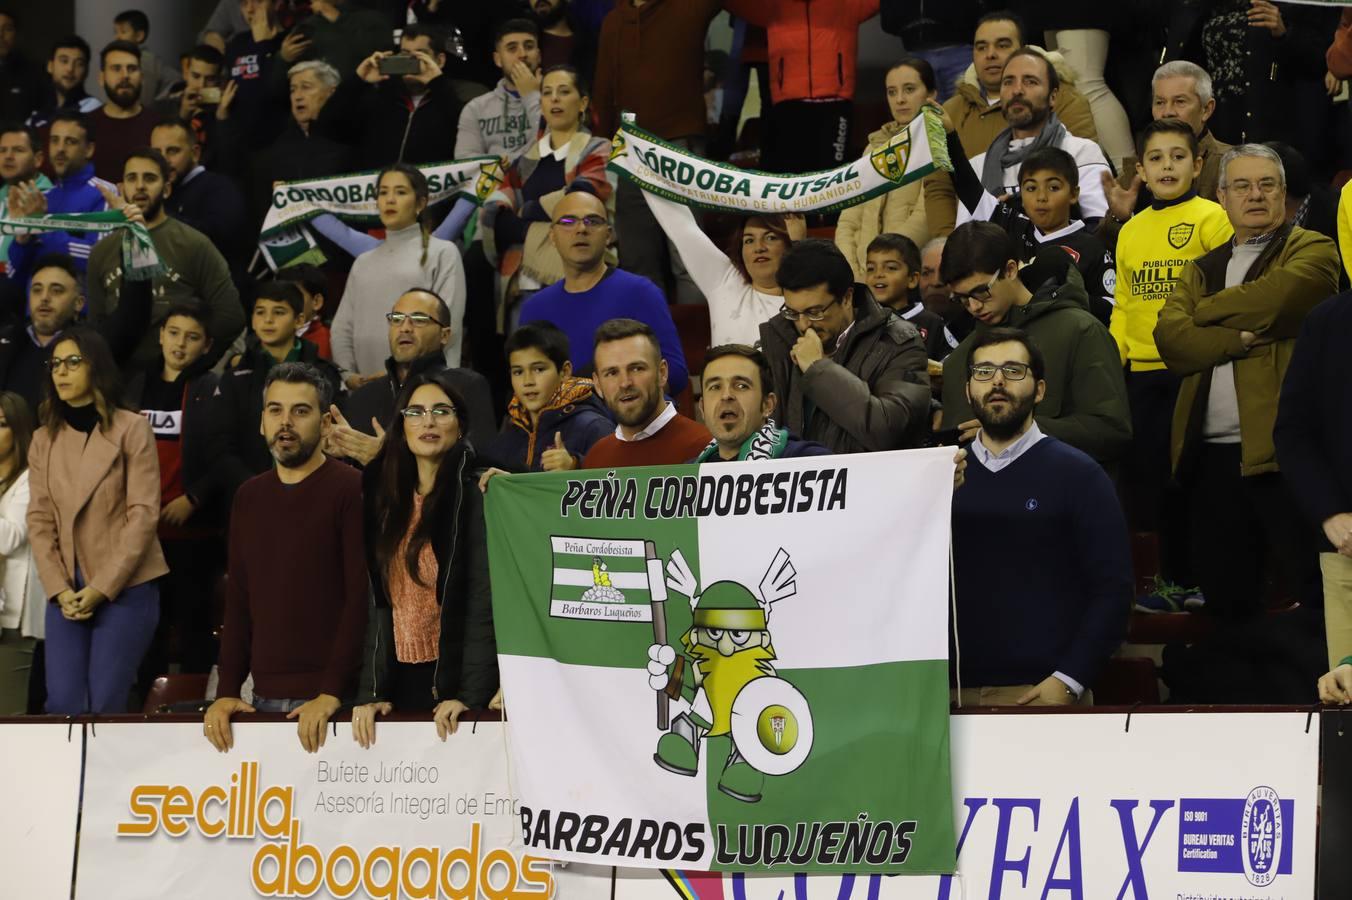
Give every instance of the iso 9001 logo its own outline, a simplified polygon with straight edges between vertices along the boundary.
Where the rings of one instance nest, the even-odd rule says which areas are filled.
[[[1242,859],[1246,878],[1254,886],[1267,886],[1274,880],[1279,868],[1283,834],[1283,824],[1279,797],[1271,787],[1261,786],[1252,790],[1246,800],[1243,814],[1241,834],[1242,844]]]

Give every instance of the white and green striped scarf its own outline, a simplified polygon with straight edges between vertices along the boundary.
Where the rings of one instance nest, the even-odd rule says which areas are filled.
[[[0,235],[15,236],[64,231],[109,233],[120,230],[122,234],[122,261],[123,277],[130,280],[148,280],[165,271],[147,227],[142,224],[129,222],[120,210],[107,210],[100,212],[52,214],[27,217],[0,217]]]

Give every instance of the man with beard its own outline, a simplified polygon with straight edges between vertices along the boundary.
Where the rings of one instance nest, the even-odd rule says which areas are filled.
[[[7,194],[9,216],[14,217],[103,211],[108,207],[106,196],[116,194],[116,186],[96,177],[91,159],[95,152],[94,134],[89,120],[79,113],[64,111],[55,113],[51,121],[47,155],[55,177],[55,186],[43,193],[35,184],[24,182],[12,184]],[[17,235],[9,246],[8,263],[10,277],[22,283],[32,274],[34,264],[39,258],[51,254],[69,254],[83,274],[98,234],[93,232],[47,232],[36,235]]]
[[[966,378],[950,376],[962,385],[980,426],[971,444],[964,485],[955,491],[952,516],[956,601],[954,641],[953,699],[961,705],[1043,705],[1092,704],[1089,688],[1124,638],[1133,588],[1127,528],[1110,479],[1092,458],[1041,431],[1033,413],[1047,392],[1044,358],[1028,335],[1015,328],[992,328],[978,332],[971,345]]]
[[[250,241],[244,198],[234,180],[207,169],[202,163],[202,147],[196,131],[188,121],[181,119],[166,119],[152,128],[150,146],[164,156],[170,167],[169,191],[166,195],[165,208],[170,216],[203,233],[225,258],[237,285],[243,281],[243,273],[256,246],[256,237]]]
[[[141,49],[134,42],[114,40],[101,51],[100,82],[109,101],[90,116],[99,139],[101,151],[95,162],[97,176],[115,182],[121,177],[120,165],[129,152],[149,144],[151,131],[160,118],[159,114],[142,103]]]
[[[772,379],[770,363],[760,350],[745,345],[731,344],[713,348],[706,355],[700,402],[704,420],[715,438],[693,461],[697,463],[716,461],[756,460],[830,455],[830,449],[816,442],[798,440],[786,429],[778,427],[773,417],[778,400],[771,389]]]
[[[593,383],[618,424],[614,433],[599,440],[582,460],[581,468],[610,468],[628,466],[675,464],[690,461],[707,446],[712,436],[707,428],[677,413],[675,405],[665,398],[669,366],[662,358],[657,337],[652,328],[638,320],[619,318],[606,322],[597,329],[595,339]]]
[[[970,160],[973,170],[979,174],[984,189],[994,196],[1016,195],[1020,189],[1018,174],[1020,166],[1028,154],[1043,147],[1057,147],[1072,155],[1078,167],[1081,217],[1092,228],[1108,211],[1102,180],[1103,174],[1112,172],[1100,147],[1091,140],[1075,136],[1066,128],[1052,108],[1061,86],[1059,76],[1050,61],[1037,50],[1025,47],[1011,53],[1004,66],[1000,89],[1003,116],[1008,126],[997,135],[986,151]],[[955,220],[959,224],[968,220],[973,211],[960,206]]]
[[[999,326],[1025,329],[1048,359],[1046,382],[1037,420],[1041,430],[1109,465],[1116,463],[1131,440],[1131,426],[1123,371],[1116,344],[1105,326],[1091,314],[1082,278],[1068,255],[1058,247],[1043,247],[1024,273],[1020,271],[1017,245],[1003,228],[988,222],[968,222],[949,235],[943,252],[940,277],[949,287],[953,299],[963,304],[976,321],[975,328],[943,362],[942,429],[957,431],[960,442],[970,441],[981,427],[965,392],[971,348],[985,331]]]
[[[168,164],[159,152],[147,147],[128,154],[122,173],[121,194],[142,211],[164,271],[153,279],[154,302],[153,325],[142,337],[134,358],[139,365],[149,365],[159,354],[158,327],[171,304],[198,300],[208,320],[212,348],[208,354],[208,367],[221,357],[245,325],[238,294],[224,257],[203,233],[168,216],[164,203],[171,194]],[[105,236],[90,253],[87,282],[90,317],[96,325],[116,308],[122,277],[122,235],[115,233]]]
[[[446,370],[445,348],[451,340],[450,311],[445,301],[431,290],[416,288],[403,292],[387,315],[390,356],[386,362],[387,376],[366,383],[348,395],[340,410],[336,407],[331,411],[336,423],[329,440],[331,455],[343,457],[363,466],[372,460],[383,444],[385,431],[394,416],[398,394],[409,378],[426,372]],[[483,375],[469,368],[451,368],[450,378],[466,403],[468,420],[472,423],[468,436],[474,447],[483,448],[493,439],[496,420],[488,382]]]
[[[84,87],[91,55],[89,44],[77,35],[70,35],[54,43],[46,68],[50,81],[27,123],[39,129],[44,135],[57,114],[64,111],[88,115],[101,106],[101,101],[89,95]]]
[[[325,457],[323,449],[333,385],[322,373],[303,363],[282,363],[269,370],[264,391],[260,428],[276,467],[249,480],[235,495],[228,538],[228,584],[221,644],[217,698],[205,715],[204,736],[222,753],[234,746],[229,717],[238,712],[284,712],[297,721],[300,744],[309,753],[324,745],[327,722],[356,687],[367,617],[368,579],[364,552],[360,472]],[[252,705],[241,698],[241,687],[250,672],[253,678]]]
[[[782,405],[784,426],[808,440],[820,442],[838,454],[919,447],[928,426],[930,388],[925,347],[917,328],[879,305],[865,285],[855,283],[850,263],[832,242],[820,239],[797,240],[783,257],[776,277],[785,297],[780,314],[760,325],[761,345],[772,368],[774,392]]]
[[[569,0],[534,0],[531,4],[533,16],[540,29],[541,70],[545,71],[556,65],[569,64],[575,67],[588,84],[592,83],[596,62],[596,36],[593,31],[577,21]]]
[[[4,180],[0,188],[0,217],[10,216],[9,195],[12,185],[25,185],[29,191],[45,192],[52,187],[50,180],[39,171],[44,161],[41,140],[36,129],[16,122],[0,123],[0,179]],[[8,249],[13,240],[11,236],[0,236],[0,273],[8,273]],[[9,282],[12,286],[21,291],[23,287],[16,282]],[[0,293],[6,289],[0,284]],[[11,308],[7,302],[3,308]]]

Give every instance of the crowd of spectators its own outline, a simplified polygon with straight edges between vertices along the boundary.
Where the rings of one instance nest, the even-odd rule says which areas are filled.
[[[0,8],[0,714],[124,712],[160,673],[214,673],[204,734],[227,751],[235,712],[287,712],[312,751],[342,709],[364,745],[390,710],[427,712],[444,739],[468,709],[500,706],[483,504],[496,475],[870,452],[953,445],[958,463],[952,519],[953,551],[953,701],[965,704],[1088,704],[1135,616],[1183,614],[1204,625],[1164,651],[1161,675],[1175,699],[1198,702],[1352,702],[1352,407],[1341,371],[1352,312],[1343,259],[1352,258],[1352,205],[1339,213],[1334,191],[1346,174],[1352,18],[1325,6],[1241,0],[1125,4],[776,0],[221,0],[196,42],[168,60],[146,48],[154,23],[136,9],[115,15],[115,40],[97,49],[77,34],[34,47],[22,10]],[[832,169],[884,146],[924,114],[943,126],[951,166],[835,214],[709,215],[607,171],[612,138],[625,115],[674,148],[780,174]],[[258,238],[277,183],[362,172],[375,173],[376,222],[315,217],[300,256],[282,259]],[[120,231],[25,229],[24,220],[108,212],[146,229],[159,264],[149,279],[132,264]],[[438,195],[420,166],[476,156],[499,157],[503,178],[476,199]],[[860,100],[859,33],[877,14],[892,49],[879,108]],[[710,50],[710,24],[730,13],[732,50]]]

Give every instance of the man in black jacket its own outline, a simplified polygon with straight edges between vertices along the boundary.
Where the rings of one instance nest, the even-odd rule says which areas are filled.
[[[810,239],[796,242],[782,260],[777,278],[784,293],[783,313],[760,325],[761,344],[772,368],[775,395],[779,398],[782,425],[805,440],[822,443],[838,454],[919,447],[926,431],[931,400],[926,348],[917,329],[878,304],[865,286],[854,282],[849,262],[830,240]]]
[[[404,29],[400,39],[400,56],[413,57],[421,68],[417,74],[400,76],[381,75],[379,69],[381,61],[395,55],[388,51],[375,52],[357,68],[357,76],[368,85],[359,94],[358,113],[363,134],[360,157],[366,166],[376,169],[399,161],[420,164],[453,159],[457,126],[462,106],[448,77],[442,73],[447,61],[445,35],[439,28],[415,25]]]
[[[406,292],[398,299],[389,315],[389,340],[391,355],[386,362],[387,374],[366,383],[349,394],[342,410],[332,409],[337,426],[331,430],[327,452],[363,466],[370,462],[383,444],[385,432],[393,418],[400,389],[410,377],[430,370],[446,368],[444,350],[451,338],[449,307],[438,295],[426,289],[415,289]],[[468,407],[470,444],[485,448],[495,435],[498,418],[493,408],[489,386],[484,376],[470,369],[454,368],[449,370]]]
[[[164,208],[169,215],[206,235],[225,258],[236,286],[240,285],[254,245],[249,236],[243,195],[232,179],[206,168],[202,163],[202,147],[196,132],[188,122],[177,118],[164,120],[151,131],[151,146],[162,154],[169,164],[171,192],[165,197]]]
[[[18,47],[19,40],[18,33],[19,25],[15,13],[6,9],[0,9],[0,119],[24,122],[38,105],[43,87],[43,77],[40,69],[27,58]]]
[[[1325,621],[1330,669],[1352,654],[1352,472],[1346,464],[1352,440],[1352,390],[1342,372],[1352,350],[1352,293],[1341,293],[1322,302],[1304,318],[1282,385],[1273,435],[1279,465],[1287,485],[1309,519],[1322,528],[1319,562],[1323,578]]]

